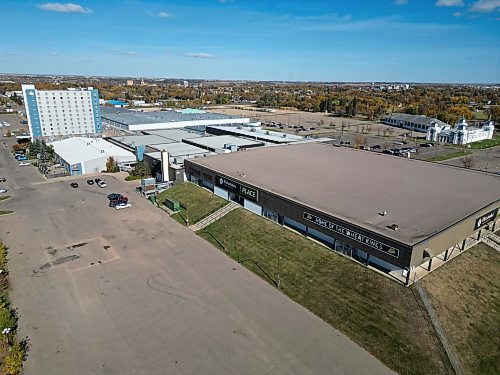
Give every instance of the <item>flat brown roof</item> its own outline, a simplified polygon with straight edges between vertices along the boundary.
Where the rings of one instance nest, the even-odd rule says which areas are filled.
[[[299,202],[330,215],[411,245],[421,241],[476,212],[500,200],[500,176],[456,167],[370,152],[315,143],[307,143],[254,149],[189,161],[255,186]],[[394,231],[386,227],[394,223],[399,224],[399,231]],[[384,211],[388,212],[384,217],[378,214]]]

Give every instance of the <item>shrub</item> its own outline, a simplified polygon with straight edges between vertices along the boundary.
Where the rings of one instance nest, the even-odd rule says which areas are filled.
[[[4,336],[1,332],[3,330],[6,328],[14,328],[17,322],[15,321],[17,320],[15,315],[12,310],[9,309],[6,303],[2,303],[0,306],[0,335]]]
[[[21,343],[15,343],[10,350],[10,351],[4,361],[3,374],[8,375],[17,375],[22,371],[23,363],[26,358],[26,354],[27,350],[26,346]]]
[[[0,244],[0,270],[1,268],[4,272],[6,271],[7,259],[7,249],[5,245],[1,243]]]

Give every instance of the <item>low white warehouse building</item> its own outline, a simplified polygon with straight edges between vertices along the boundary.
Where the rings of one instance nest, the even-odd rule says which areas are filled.
[[[136,157],[133,153],[104,140],[100,138],[94,138],[75,137],[49,143],[49,145],[53,147],[56,161],[60,163],[72,175],[82,175],[96,173],[106,170],[106,163],[109,157],[113,157],[117,163],[136,162]]]

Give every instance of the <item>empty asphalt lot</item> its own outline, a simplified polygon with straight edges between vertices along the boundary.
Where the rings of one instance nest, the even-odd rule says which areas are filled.
[[[7,187],[13,198],[0,204],[1,209],[15,209],[15,215],[0,217],[0,239],[10,247],[9,262],[13,301],[20,315],[20,336],[29,336],[31,343],[25,374],[341,374],[383,374],[391,372],[372,356],[338,332],[200,238],[132,192],[135,186],[106,176],[107,189],[86,185],[85,179],[79,179],[80,189],[71,189],[68,181],[46,182],[33,167],[21,167],[3,147],[0,151],[0,176],[7,176]],[[134,207],[119,211],[107,207],[106,194],[111,192],[127,193]]]

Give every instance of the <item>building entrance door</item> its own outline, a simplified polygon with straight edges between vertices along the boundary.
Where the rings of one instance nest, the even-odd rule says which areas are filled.
[[[234,193],[230,192],[229,195],[229,199],[241,205],[242,206],[244,206],[244,198]]]

